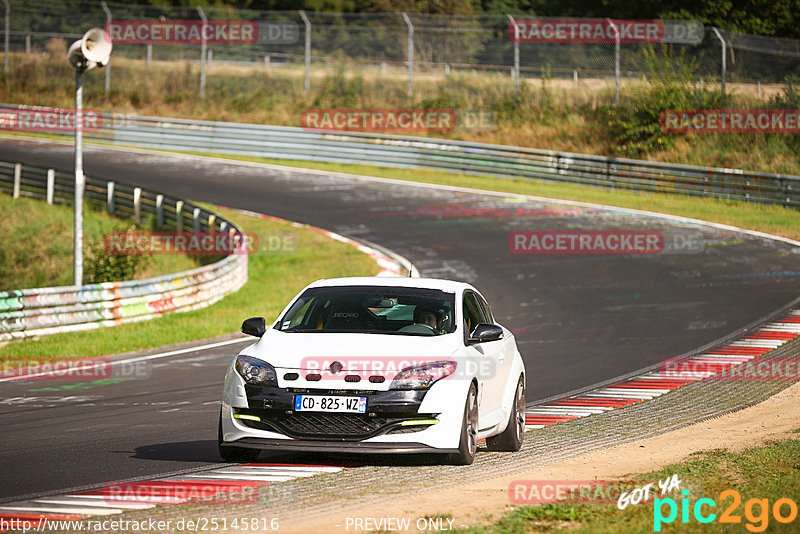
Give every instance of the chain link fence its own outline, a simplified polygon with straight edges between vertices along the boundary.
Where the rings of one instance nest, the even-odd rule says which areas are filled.
[[[8,49],[13,52],[35,53],[46,49],[51,38],[62,38],[69,42],[80,37],[88,28],[106,25],[110,21],[202,21],[251,21],[259,26],[258,38],[252,42],[232,44],[200,43],[114,44],[114,56],[150,62],[189,62],[202,66],[201,84],[205,84],[205,72],[217,65],[235,65],[304,76],[307,90],[316,78],[334,70],[394,78],[407,83],[408,94],[414,94],[414,77],[446,81],[448,76],[457,73],[480,76],[490,73],[523,82],[542,81],[569,86],[625,87],[666,69],[679,70],[691,82],[715,84],[722,82],[750,85],[760,93],[762,84],[781,84],[800,74],[800,40],[736,34],[685,21],[664,21],[665,25],[693,27],[694,38],[676,37],[677,32],[665,32],[659,43],[631,42],[516,42],[510,29],[526,21],[522,16],[496,15],[464,16],[409,13],[342,13],[242,10],[178,6],[162,7],[88,1],[69,4],[54,0],[9,0]],[[110,90],[111,73],[106,73],[106,90]]]

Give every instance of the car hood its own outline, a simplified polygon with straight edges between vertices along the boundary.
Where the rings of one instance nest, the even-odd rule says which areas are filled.
[[[354,369],[364,370],[364,362],[377,361],[394,368],[408,361],[414,364],[423,361],[439,360],[450,357],[458,350],[459,337],[454,334],[435,336],[424,336],[342,333],[291,333],[281,332],[273,329],[267,331],[261,339],[242,353],[264,360],[277,368],[309,371],[327,367],[335,361],[340,361],[343,371]]]

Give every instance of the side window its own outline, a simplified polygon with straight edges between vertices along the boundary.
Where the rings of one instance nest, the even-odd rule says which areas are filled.
[[[464,292],[463,308],[465,327],[465,336],[468,336],[479,323],[487,322],[476,296],[473,292]]]
[[[486,319],[487,320],[483,322],[494,323],[493,316],[489,308],[488,303],[479,295],[475,295]]]

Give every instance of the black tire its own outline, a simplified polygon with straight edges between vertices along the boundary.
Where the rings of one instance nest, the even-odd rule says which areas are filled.
[[[246,462],[252,462],[256,460],[260,454],[260,450],[232,446],[223,444],[222,427],[222,412],[220,409],[220,415],[218,427],[218,446],[219,454],[224,461],[242,463]]]
[[[524,438],[525,426],[525,388],[524,377],[521,375],[518,381],[517,387],[514,398],[514,405],[511,411],[506,429],[500,434],[487,438],[486,443],[487,449],[491,451],[503,451],[514,452],[520,450]]]
[[[447,455],[447,463],[454,465],[469,465],[473,463],[477,450],[478,415],[477,394],[477,389],[474,383],[470,387],[466,399],[463,419],[461,429],[458,453],[452,453]]]

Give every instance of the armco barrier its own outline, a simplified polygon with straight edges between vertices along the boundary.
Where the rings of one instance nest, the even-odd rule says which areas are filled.
[[[736,169],[692,166],[489,144],[420,137],[311,130],[301,128],[125,115],[109,113],[104,115],[103,127],[97,131],[85,133],[86,137],[119,145],[207,153],[247,155],[268,158],[363,164],[410,169],[424,168],[479,175],[529,178],[652,192],[669,192],[710,197],[748,200],[800,208],[800,176],[753,172]]]
[[[150,319],[171,312],[185,311],[208,306],[242,286],[247,280],[247,255],[235,253],[215,263],[182,272],[147,279],[84,285],[16,290],[0,292],[0,341],[72,331],[84,330]],[[133,218],[140,222],[145,214],[151,216],[157,228],[203,232],[210,231],[232,234],[242,231],[227,220],[192,203],[125,184],[87,177],[84,199],[89,204],[102,205],[110,214]],[[18,197],[22,196],[46,199],[50,203],[72,203],[74,199],[74,174],[55,170],[0,161],[0,191]]]

